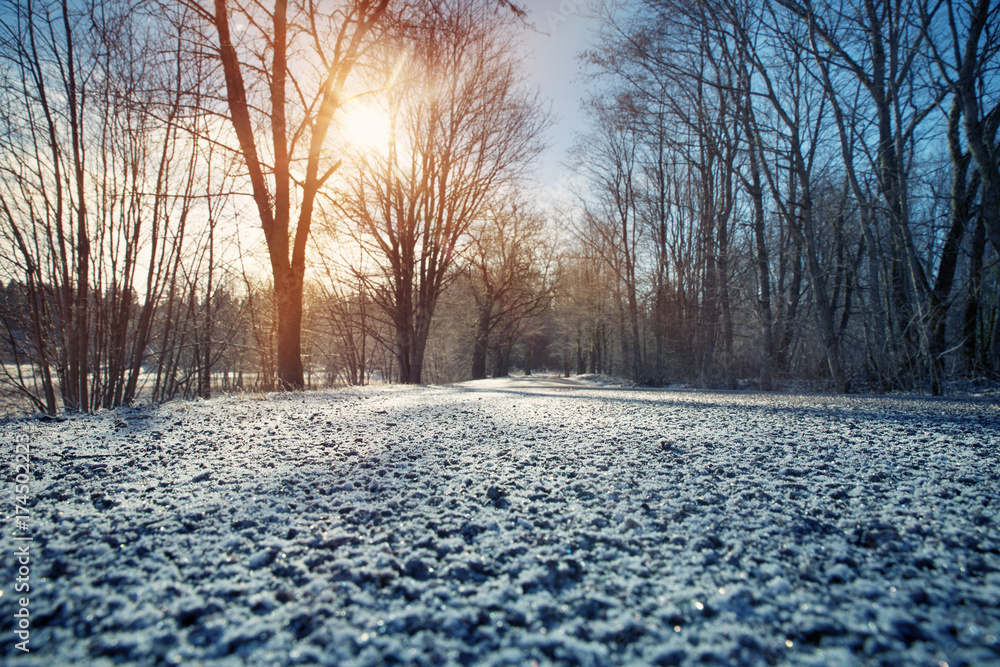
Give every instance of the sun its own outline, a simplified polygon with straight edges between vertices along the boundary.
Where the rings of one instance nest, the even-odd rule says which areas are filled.
[[[384,154],[388,152],[391,130],[391,120],[388,114],[382,109],[374,105],[352,101],[344,109],[339,119],[340,132],[343,139],[348,145],[367,153],[373,153]]]

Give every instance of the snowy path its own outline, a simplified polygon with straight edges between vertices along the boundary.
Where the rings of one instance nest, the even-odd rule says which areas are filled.
[[[2,477],[12,479],[13,439],[27,433],[32,443],[31,655],[14,649],[10,503],[5,506],[1,662],[37,665],[170,662],[180,664],[672,664],[1000,664],[1000,406],[982,401],[706,393],[594,388],[553,377],[435,387],[391,388],[179,403],[51,423],[25,422],[3,425]]]

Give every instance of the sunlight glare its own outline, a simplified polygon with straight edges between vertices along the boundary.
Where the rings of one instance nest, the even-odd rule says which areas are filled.
[[[387,153],[391,128],[391,121],[388,114],[383,110],[373,105],[354,103],[347,106],[340,118],[340,130],[344,141],[352,146],[365,152],[372,152],[383,154]]]

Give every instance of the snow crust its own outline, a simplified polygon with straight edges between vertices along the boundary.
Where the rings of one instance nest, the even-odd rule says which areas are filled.
[[[178,403],[51,422],[27,420],[3,424],[4,442],[29,434],[33,458],[31,655],[15,651],[13,633],[5,633],[0,656],[8,664],[239,664],[422,665],[639,664],[1000,665],[1000,406],[994,401],[712,393],[585,386],[567,379],[534,377],[474,382],[444,387],[389,387]],[[9,539],[13,508],[7,503],[1,612],[11,630],[14,567]],[[12,479],[12,445],[3,457],[4,480]]]

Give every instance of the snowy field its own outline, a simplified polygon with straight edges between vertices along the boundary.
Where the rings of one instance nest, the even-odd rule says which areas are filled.
[[[1000,407],[996,401],[709,393],[586,386],[553,378],[529,378],[438,387],[379,388],[181,403],[54,421],[33,420],[3,424],[4,527],[0,662],[12,665],[110,664],[559,665],[651,664],[1000,665]],[[17,651],[14,542],[14,448],[20,439],[31,447],[29,655]]]

